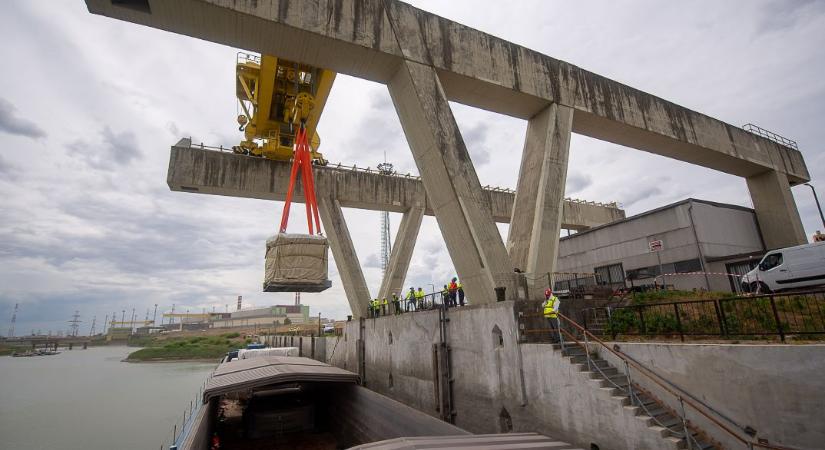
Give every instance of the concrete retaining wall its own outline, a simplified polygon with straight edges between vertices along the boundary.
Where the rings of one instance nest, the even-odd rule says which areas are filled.
[[[548,344],[519,344],[516,319],[512,302],[454,309],[449,311],[448,340],[452,354],[455,424],[473,433],[493,433],[511,431],[536,431],[589,449],[592,443],[603,449],[651,449],[674,448],[675,443],[662,437],[661,430],[649,426],[648,419],[638,416],[641,411],[595,380]],[[816,412],[825,404],[825,387],[821,374],[825,372],[825,346],[636,344],[620,343],[625,352],[692,393],[702,393],[701,399],[746,425],[750,425],[769,441],[807,449],[820,448],[825,439],[825,428]],[[365,343],[364,378],[367,388],[439,418],[433,348],[439,341],[439,319],[437,310],[367,320],[347,322],[343,336],[315,338],[315,359],[359,373],[358,340],[362,335]],[[273,337],[273,345],[280,345],[299,344],[299,337]],[[741,448],[741,444],[713,433],[710,434],[729,448]],[[715,430],[694,414],[687,415],[705,432]],[[309,356],[309,337],[304,337],[304,356]],[[673,397],[654,392],[665,402]]]
[[[625,407],[621,399],[612,397],[612,390],[600,388],[598,383],[547,344],[519,345],[512,302],[455,309],[449,312],[448,339],[452,355],[455,425],[475,433],[493,433],[511,431],[535,431],[587,448],[593,443],[604,449],[654,449],[669,448],[658,432],[636,417],[636,408]],[[368,388],[439,418],[433,346],[439,342],[439,323],[438,310],[364,320],[363,334],[365,343],[365,383]],[[348,322],[343,336],[320,338],[326,349],[326,362],[358,373],[357,342],[361,332],[359,321]]]
[[[688,392],[698,394],[699,399],[743,426],[749,426],[757,430],[757,436],[775,444],[807,449],[821,449],[825,440],[825,424],[821,412],[825,402],[825,345],[772,345],[704,344],[619,343],[621,351]],[[658,393],[659,398],[677,408],[672,395],[664,394],[644,378],[637,378],[633,380]],[[742,444],[725,433],[716,432],[712,436],[730,448],[741,448]],[[688,417],[697,422],[703,421],[688,409]],[[616,359],[609,354],[602,356],[614,363]],[[710,432],[716,428],[705,426],[704,430]]]

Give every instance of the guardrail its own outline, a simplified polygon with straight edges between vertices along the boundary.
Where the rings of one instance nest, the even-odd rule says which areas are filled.
[[[346,165],[339,163],[328,163],[322,167],[337,170],[344,170],[410,179],[415,180],[420,180],[420,176],[409,173],[403,174],[396,171],[388,172],[377,168],[367,167],[359,167],[355,164],[351,165]],[[607,203],[570,198],[565,198],[564,200],[572,203],[610,208],[619,208],[618,202],[611,202]],[[192,143],[190,137],[190,148],[213,151],[235,153],[231,147],[215,146],[209,146],[202,143],[198,144]],[[515,193],[514,189],[503,187],[484,185],[483,189],[495,192],[510,193]],[[259,158],[254,156],[237,154],[253,158]]]
[[[683,342],[686,336],[730,338],[778,336],[783,343],[788,335],[800,335],[804,336],[825,334],[825,290],[804,292],[737,297],[709,300],[700,300],[586,309],[582,311],[583,326],[590,331],[616,338],[621,335],[632,336],[679,336]]]
[[[785,146],[798,150],[798,146],[797,142],[760,127],[751,123],[749,123],[742,126],[745,131],[764,137],[770,140]]]

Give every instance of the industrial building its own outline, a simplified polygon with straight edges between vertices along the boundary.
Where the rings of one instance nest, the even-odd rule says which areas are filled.
[[[676,289],[704,289],[714,291],[739,291],[738,277],[754,267],[766,250],[762,239],[754,210],[745,207],[691,198],[561,238],[559,244],[558,271],[565,273],[595,273],[602,284],[634,286],[665,284]],[[556,282],[557,290],[576,286],[577,280]],[[582,277],[582,281],[594,279]]]
[[[263,308],[245,309],[231,312],[228,317],[215,318],[212,322],[212,328],[224,328],[240,326],[266,326],[279,325],[287,323],[296,324],[300,324],[308,322],[309,318],[309,305],[277,305]]]

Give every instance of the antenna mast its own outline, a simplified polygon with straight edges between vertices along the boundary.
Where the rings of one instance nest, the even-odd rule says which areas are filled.
[[[381,263],[382,275],[385,274],[388,267],[391,251],[390,217],[388,211],[382,211],[381,214]],[[386,151],[384,154],[384,162],[377,165],[380,174],[391,175],[394,173],[394,166],[386,161]]]

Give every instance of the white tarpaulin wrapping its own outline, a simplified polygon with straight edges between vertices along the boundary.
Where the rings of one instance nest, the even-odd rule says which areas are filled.
[[[266,245],[264,290],[271,290],[271,286],[294,285],[328,285],[328,245],[327,238],[323,236],[283,233],[279,233],[267,240]]]
[[[296,357],[299,356],[299,349],[296,347],[279,347],[275,348],[255,349],[243,349],[239,350],[238,357],[240,359],[248,359],[257,357],[272,356],[292,356]]]

